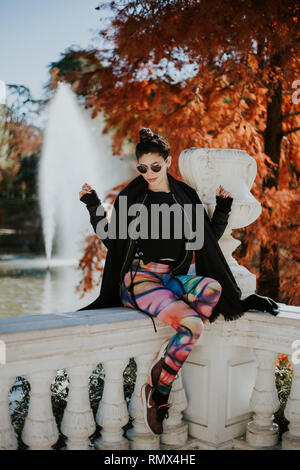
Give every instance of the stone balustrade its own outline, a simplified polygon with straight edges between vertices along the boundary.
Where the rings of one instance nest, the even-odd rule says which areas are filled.
[[[152,435],[145,425],[140,398],[140,387],[147,379],[148,369],[164,341],[175,333],[173,329],[157,320],[158,333],[154,333],[150,317],[130,309],[118,308],[0,319],[0,449],[17,449],[17,441],[10,421],[8,393],[17,376],[26,376],[31,386],[29,410],[22,433],[22,441],[31,449],[51,449],[59,435],[51,405],[51,385],[58,371],[65,369],[69,378],[69,392],[60,430],[66,438],[66,449],[91,449],[90,437],[95,431],[97,423],[102,429],[94,444],[95,449],[252,449],[300,449],[300,366],[295,359],[294,348],[300,341],[300,307],[281,305],[281,312],[277,317],[261,312],[247,312],[242,318],[226,323],[221,315],[213,324],[207,323],[197,343],[187,358],[171,390],[169,417],[164,423],[164,433],[160,436]],[[232,253],[241,242],[231,236],[231,229],[244,227],[255,221],[261,212],[261,205],[250,192],[257,170],[256,160],[243,150],[191,148],[183,151],[179,159],[179,167],[184,181],[196,189],[210,217],[215,207],[215,190],[220,185],[233,194],[233,202],[226,230],[218,242],[242,292],[242,298],[256,291],[256,276],[233,258]],[[284,411],[290,427],[282,436],[282,443],[278,443],[278,427],[274,422],[274,414],[280,406],[275,385],[275,361],[279,353],[288,354],[293,368],[292,388]],[[105,370],[104,391],[94,420],[89,398],[89,377],[100,362]],[[128,406],[124,397],[123,373],[130,359],[134,358],[137,368],[135,387]],[[134,425],[123,432],[131,417]],[[5,345],[5,362],[2,355]]]
[[[99,311],[87,311],[0,319],[0,337],[6,349],[6,362],[0,365],[0,449],[17,449],[17,443],[9,415],[8,402],[8,393],[17,376],[26,376],[31,386],[29,408],[22,434],[22,441],[31,449],[51,449],[58,439],[58,432],[51,406],[51,384],[59,370],[65,369],[69,378],[69,390],[66,407],[61,425],[61,431],[67,438],[66,449],[90,449],[89,437],[94,433],[96,426],[89,400],[89,377],[100,362],[105,370],[105,383],[103,393],[96,416],[96,422],[102,427],[100,436],[95,442],[95,449],[155,449],[189,445],[187,432],[188,426],[182,419],[182,412],[186,405],[186,400],[181,379],[176,380],[172,392],[173,405],[167,427],[161,443],[159,437],[151,434],[144,422],[140,396],[140,387],[147,380],[148,368],[157,354],[163,341],[174,333],[168,325],[161,324],[158,332],[153,337],[153,326],[138,313],[124,308],[115,308]],[[123,372],[131,357],[135,359],[137,366],[137,378],[134,391],[128,407],[124,398],[123,383]],[[129,422],[129,412],[134,421],[134,425],[125,437],[122,428]]]
[[[278,448],[278,428],[273,422],[273,414],[279,406],[275,383],[275,361],[279,353],[293,354],[293,341],[300,339],[300,308],[281,304],[282,310],[278,317],[259,312],[248,312],[240,319],[227,323],[221,318],[212,324],[206,324],[203,333],[181,369],[178,380],[174,381],[170,399],[172,405],[161,436],[155,436],[150,433],[144,422],[140,396],[140,387],[147,379],[148,368],[165,340],[175,333],[172,328],[156,320],[158,333],[153,332],[152,321],[145,315],[130,309],[118,308],[0,319],[0,338],[6,349],[5,363],[0,364],[0,449],[17,449],[17,441],[11,422],[8,405],[8,394],[16,376],[26,376],[31,388],[29,408],[22,433],[22,439],[29,449],[52,449],[59,435],[51,404],[51,384],[59,370],[65,369],[69,378],[69,391],[60,430],[66,438],[66,449],[92,449],[90,438],[96,428],[96,423],[101,426],[101,431],[94,443],[94,449],[224,449]],[[293,363],[293,383],[285,414],[290,423],[288,432],[283,434],[282,449],[300,449],[300,366]],[[89,377],[100,362],[105,370],[104,388],[95,419],[92,412],[89,397]],[[123,372],[131,358],[135,359],[137,370],[135,387],[128,405],[124,397]],[[124,427],[132,417],[134,425],[124,433]]]

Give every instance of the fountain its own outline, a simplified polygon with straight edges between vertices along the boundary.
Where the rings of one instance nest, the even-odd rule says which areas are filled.
[[[57,257],[60,263],[68,264],[79,261],[80,253],[79,242],[84,229],[88,227],[88,220],[85,206],[80,202],[78,193],[85,182],[89,183],[95,189],[102,200],[109,189],[125,180],[133,177],[134,171],[127,159],[123,159],[117,156],[112,156],[110,135],[101,135],[104,124],[102,116],[95,119],[91,119],[88,112],[79,104],[75,95],[68,84],[60,83],[56,93],[50,104],[49,117],[44,138],[42,156],[39,169],[39,196],[43,225],[47,265],[53,264],[53,247],[56,235],[57,247]]]
[[[8,276],[3,287],[6,294],[0,309],[0,316],[16,316],[37,313],[62,312],[81,308],[75,288],[82,275],[76,267],[83,253],[83,243],[86,235],[94,234],[86,207],[79,199],[79,192],[86,181],[96,190],[102,202],[111,188],[135,176],[134,162],[136,157],[130,155],[130,149],[125,147],[126,157],[122,158],[112,154],[111,144],[112,139],[110,134],[103,135],[104,120],[101,112],[94,120],[90,116],[90,112],[84,108],[68,84],[60,83],[50,104],[38,174],[38,191],[45,247],[45,257],[31,255],[21,256],[2,256],[0,270]],[[90,291],[82,300],[82,304],[87,304],[96,294]],[[94,273],[95,279],[100,273]]]

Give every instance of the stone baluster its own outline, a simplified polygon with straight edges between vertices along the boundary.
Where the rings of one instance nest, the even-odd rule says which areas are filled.
[[[131,442],[131,450],[155,450],[160,448],[159,439],[159,435],[153,435],[149,430],[145,423],[141,398],[141,388],[143,384],[148,382],[148,374],[149,368],[153,361],[157,357],[157,352],[154,354],[147,354],[138,356],[134,358],[137,366],[137,375],[134,390],[130,400],[129,409],[130,416],[134,418],[133,427],[127,431],[127,436]]]
[[[67,371],[70,381],[69,392],[67,400],[67,404],[61,425],[61,432],[67,437],[66,450],[89,450],[90,441],[89,438],[94,432],[96,428],[92,410],[90,405],[89,392],[89,378],[91,374],[91,366],[76,366],[74,367],[70,367]]]
[[[52,408],[51,397],[51,391],[50,387],[54,379],[57,372],[56,370],[48,370],[44,371],[39,371],[32,373],[26,375],[31,387],[29,408],[22,433],[22,439],[25,444],[29,446],[30,450],[52,450],[52,446],[57,442],[59,435]]]
[[[10,419],[9,408],[9,404],[8,393],[15,380],[15,377],[8,377],[0,375],[0,450],[16,450],[18,447],[16,436]]]
[[[275,384],[275,364],[278,354],[271,351],[267,351],[259,349],[253,349],[258,362],[256,381],[250,400],[250,406],[254,413],[252,421],[248,423],[247,427],[246,438],[247,444],[252,447],[261,448],[274,447],[278,441],[278,425],[273,422],[273,413],[277,411],[280,405]]]
[[[174,380],[170,394],[169,401],[171,406],[169,410],[169,417],[163,421],[163,427],[164,431],[160,438],[161,442],[161,448],[166,449],[177,449],[182,447],[187,442],[188,436],[188,423],[182,420],[182,413],[187,407],[187,401],[182,382],[181,369],[178,373],[178,378]]]
[[[293,369],[293,374],[291,390],[285,409],[284,413],[285,417],[289,420],[289,430],[282,435],[282,450],[300,450],[300,363],[298,364],[294,363],[291,359],[289,359],[292,365]]]
[[[95,441],[95,447],[100,450],[105,450],[118,449],[123,450],[129,449],[129,442],[123,435],[123,431],[122,427],[128,423],[129,419],[127,404],[124,398],[123,377],[123,372],[129,361],[129,359],[106,361],[102,363],[106,373],[104,386],[103,395],[98,408],[96,418],[97,423],[102,426],[101,433],[101,437]]]

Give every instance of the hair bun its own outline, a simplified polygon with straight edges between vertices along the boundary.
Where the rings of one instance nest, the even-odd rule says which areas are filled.
[[[167,159],[170,153],[170,147],[167,139],[152,132],[151,128],[144,128],[146,127],[140,129],[139,134],[140,140],[137,144],[136,149],[136,156],[138,160],[144,153],[158,153],[165,159]]]
[[[154,136],[154,134],[150,128],[143,128],[139,131],[140,141],[140,142],[144,142],[150,140],[152,140]]]

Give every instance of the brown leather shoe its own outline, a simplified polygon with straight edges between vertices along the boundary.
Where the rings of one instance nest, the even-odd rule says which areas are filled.
[[[158,410],[157,406],[152,397],[153,391],[154,393],[154,388],[149,385],[150,384],[145,383],[141,389],[141,399],[143,407],[145,423],[151,433],[157,435],[162,434],[163,430],[162,419],[158,419]]]
[[[170,340],[168,338],[162,345],[158,354],[156,358],[151,365],[148,372],[148,381],[149,385],[155,388],[157,387],[158,382],[161,372],[162,368],[165,358],[166,350]],[[178,377],[178,373],[175,378],[176,380]]]
[[[157,410],[157,418],[159,421],[163,421],[166,417],[167,420],[169,418],[169,414],[168,411],[171,405],[168,403],[163,403],[165,404],[158,405]]]

